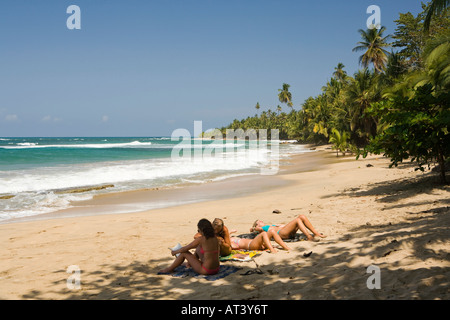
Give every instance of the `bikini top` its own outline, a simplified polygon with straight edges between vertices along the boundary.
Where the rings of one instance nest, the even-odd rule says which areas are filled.
[[[266,232],[268,232],[269,228],[273,226],[277,226],[275,225],[266,225],[262,227],[262,230]]]

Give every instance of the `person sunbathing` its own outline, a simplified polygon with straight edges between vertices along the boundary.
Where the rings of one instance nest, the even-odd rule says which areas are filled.
[[[158,273],[171,273],[186,260],[187,260],[189,266],[197,273],[205,275],[209,275],[218,274],[220,266],[219,255],[219,241],[216,237],[212,225],[208,219],[201,219],[198,223],[198,232],[202,235],[196,238],[189,244],[177,250],[172,250],[171,253],[173,257],[179,254],[168,268],[163,269]],[[195,248],[197,248],[198,257],[188,251]]]
[[[234,250],[242,249],[245,250],[270,250],[271,253],[275,253],[278,251],[272,245],[269,238],[268,234],[266,232],[262,232],[255,237],[256,238],[251,239],[235,237],[231,237],[231,245]],[[285,249],[290,250],[286,245]]]
[[[300,215],[286,225],[269,225],[260,220],[256,220],[250,230],[252,232],[267,232],[270,239],[274,239],[278,243],[284,239],[289,239],[293,238],[298,230],[300,230],[306,236],[308,241],[319,241],[318,237],[319,238],[325,238],[326,236],[321,233],[314,228],[309,220],[304,215]],[[312,236],[309,231],[310,231],[314,234]]]

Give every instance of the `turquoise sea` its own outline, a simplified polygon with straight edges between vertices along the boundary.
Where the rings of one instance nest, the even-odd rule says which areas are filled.
[[[20,138],[2,137],[0,141],[0,222],[14,218],[37,215],[71,207],[73,201],[90,199],[96,194],[102,193],[175,186],[191,183],[202,183],[242,175],[260,174],[262,168],[273,164],[274,156],[273,148],[270,143],[258,149],[252,149],[246,141],[216,141],[193,139],[172,141],[171,137],[54,137]],[[292,154],[304,153],[310,151],[303,145],[288,143],[277,146],[276,160],[287,157]],[[78,193],[68,193],[63,191],[69,189],[105,185],[114,185],[102,190],[94,190]]]

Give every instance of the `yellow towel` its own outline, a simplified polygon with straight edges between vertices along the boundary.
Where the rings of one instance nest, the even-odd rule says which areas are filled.
[[[222,257],[220,257],[220,261],[228,261],[232,260],[237,261],[251,261],[252,258],[261,254],[262,254],[262,251],[256,251],[238,250],[232,250],[230,255]]]

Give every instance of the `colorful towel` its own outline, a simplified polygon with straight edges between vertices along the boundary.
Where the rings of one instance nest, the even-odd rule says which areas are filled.
[[[257,256],[263,253],[261,252],[263,251],[257,251],[237,250],[232,250],[230,255],[222,257],[220,257],[220,261],[243,261],[241,262],[251,261],[253,257]]]
[[[164,274],[171,275],[174,277],[178,277],[185,278],[183,277],[193,276],[197,278],[203,278],[207,280],[212,281],[220,279],[225,277],[242,269],[242,268],[237,267],[229,265],[228,266],[224,265],[221,265],[218,273],[213,275],[205,275],[199,274],[192,269],[193,268],[188,268],[185,266],[180,266],[175,269],[173,273],[157,273],[160,274]]]
[[[283,239],[284,242],[295,242],[302,241],[306,240],[306,237],[297,233],[296,233],[294,237],[289,239]],[[259,234],[255,233],[247,233],[249,234],[245,234],[237,235],[237,237],[241,238],[252,239],[254,238]]]

